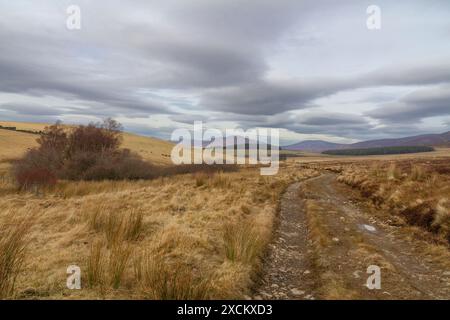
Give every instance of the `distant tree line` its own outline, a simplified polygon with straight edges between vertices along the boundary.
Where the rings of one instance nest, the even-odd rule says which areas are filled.
[[[331,150],[323,151],[322,154],[337,155],[359,156],[372,155],[379,155],[398,154],[417,153],[426,152],[430,152],[436,150],[432,147],[428,146],[397,146],[393,147],[387,147],[371,148],[351,149]]]
[[[17,129],[17,127],[11,126],[4,126],[0,125],[0,129],[14,131],[26,133],[33,134],[41,134],[44,132],[40,131],[36,131],[23,129]]]

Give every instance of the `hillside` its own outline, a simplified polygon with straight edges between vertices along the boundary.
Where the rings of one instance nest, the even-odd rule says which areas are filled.
[[[155,164],[162,165],[171,164],[170,155],[173,144],[170,142],[150,137],[146,137],[128,133],[124,133],[123,147],[134,151],[140,154],[145,159]],[[0,162],[6,160],[20,157],[27,149],[36,146],[36,140],[38,136],[34,134],[15,131],[10,130],[0,129]],[[49,124],[0,121],[0,126],[7,127],[15,127],[19,130],[38,131],[42,130]]]
[[[354,148],[371,148],[384,147],[407,146],[448,146],[450,143],[450,131],[442,134],[430,134],[414,136],[395,139],[386,139],[374,140],[356,143],[351,145],[353,149]]]
[[[313,140],[303,141],[299,143],[282,147],[285,150],[292,150],[316,152],[320,152],[328,150],[372,148],[394,147],[403,146],[440,146],[445,147],[450,146],[450,131],[442,134],[430,134],[413,136],[400,138],[372,140],[360,142],[352,144],[340,144],[317,140]]]

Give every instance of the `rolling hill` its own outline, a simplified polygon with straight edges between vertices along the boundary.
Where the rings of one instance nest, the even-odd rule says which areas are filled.
[[[450,146],[450,131],[442,134],[427,134],[400,138],[388,139],[372,140],[349,144],[344,144],[332,143],[320,140],[310,140],[282,147],[285,150],[320,152],[328,150],[351,149],[374,148],[408,146]]]
[[[159,165],[166,165],[171,164],[170,155],[173,145],[171,142],[155,138],[136,135],[129,133],[123,133],[123,147],[139,153],[143,158],[152,163]],[[37,135],[31,133],[4,129],[0,129],[0,162],[20,157],[29,149],[37,145],[36,141]],[[43,130],[49,124],[2,121],[0,121],[0,126],[5,127],[14,127],[18,130],[33,131],[38,132]]]

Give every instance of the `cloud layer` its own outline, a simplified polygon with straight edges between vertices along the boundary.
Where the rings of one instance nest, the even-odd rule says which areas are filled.
[[[331,4],[327,1],[263,0],[257,2],[232,0],[138,1],[128,4],[122,1],[0,1],[1,19],[0,26],[0,119],[51,121],[61,119],[68,121],[87,121],[109,116],[117,117],[130,129],[167,138],[169,130],[200,120],[219,127],[279,127],[285,129],[285,139],[297,139],[319,134],[330,140],[375,138],[424,132],[438,132],[447,130],[450,105],[450,4],[446,1],[412,1],[394,4],[390,1],[378,1],[382,14],[382,29],[375,31],[366,29],[366,4],[350,0]],[[67,6],[77,4],[81,10],[81,30],[66,29]]]

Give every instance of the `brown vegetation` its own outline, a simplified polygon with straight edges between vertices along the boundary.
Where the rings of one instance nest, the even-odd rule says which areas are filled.
[[[350,165],[343,170],[338,180],[359,189],[363,195],[372,200],[374,204],[393,214],[393,219],[404,219],[408,224],[419,226],[433,233],[450,242],[450,204],[448,200],[450,196],[450,175],[448,171],[448,159],[426,161],[422,160],[410,161],[378,162]]]
[[[122,139],[120,124],[111,119],[107,119],[101,124],[91,124],[87,126],[79,126],[68,132],[59,123],[45,128],[37,142],[39,146],[28,151],[25,156],[14,164],[13,171],[20,189],[35,188],[54,185],[57,179],[80,180],[94,180],[143,179],[153,177],[153,166],[141,159],[139,155],[127,149],[119,149]]]
[[[238,172],[233,166],[220,166],[222,171],[212,166],[196,166],[168,170],[158,178],[151,180],[121,181],[62,181],[38,194],[15,191],[11,180],[5,179],[0,188],[1,217],[12,210],[22,217],[32,213],[37,218],[30,233],[29,249],[24,259],[24,269],[16,278],[15,296],[25,298],[135,298],[168,299],[239,298],[249,294],[261,266],[261,258],[271,238],[278,200],[281,193],[290,182],[317,174],[315,170],[294,167],[288,168],[276,176],[261,177],[257,168],[244,168]],[[71,264],[80,265],[82,272],[82,291],[65,289],[66,269]],[[189,171],[194,173],[173,174]],[[200,176],[202,183],[196,182]]]
[[[25,253],[27,242],[25,239],[27,233],[30,227],[30,223],[23,219],[19,219],[9,212],[0,222],[0,299],[10,298],[13,295],[17,278],[22,269],[25,258]]]

